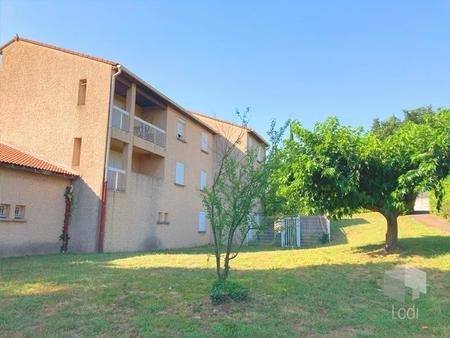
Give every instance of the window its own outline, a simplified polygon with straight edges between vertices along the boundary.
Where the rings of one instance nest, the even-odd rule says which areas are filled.
[[[0,218],[8,218],[9,214],[9,205],[5,204],[0,204]]]
[[[83,79],[79,81],[78,100],[78,105],[85,105],[86,100],[87,86],[87,80],[85,79]]]
[[[23,219],[24,217],[24,215],[25,207],[21,205],[16,205],[14,214],[14,218],[17,219]]]
[[[73,150],[72,167],[79,167],[80,165],[81,147],[81,138],[74,138],[73,146]]]
[[[115,168],[124,170],[124,158],[123,153],[118,151],[112,150],[110,150],[109,157],[109,166]]]
[[[206,172],[202,170],[200,173],[200,190],[202,190],[206,188],[207,184],[207,174]]]
[[[180,162],[176,162],[176,167],[175,180],[175,184],[180,185],[184,185],[185,183],[185,176],[184,169],[185,171],[185,166],[184,164]]]
[[[258,226],[260,226],[262,223],[262,215],[259,213],[258,212],[255,216],[255,221]]]
[[[167,212],[158,212],[158,217],[157,224],[169,224],[169,217]]]
[[[208,152],[208,134],[203,132],[201,134],[201,150],[205,152]]]
[[[263,148],[260,146],[258,146],[257,151],[256,158],[258,162],[262,162],[263,160]]]
[[[198,232],[206,232],[206,213],[202,211],[200,212],[199,213],[199,217]]]
[[[177,138],[183,140],[185,140],[185,128],[186,122],[184,120],[180,119],[178,119],[177,126]]]
[[[253,139],[249,134],[248,136],[248,149],[252,149],[253,147]]]

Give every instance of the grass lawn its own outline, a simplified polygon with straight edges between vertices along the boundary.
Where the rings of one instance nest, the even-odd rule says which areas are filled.
[[[365,336],[400,337],[413,335],[450,336],[450,237],[434,229],[427,228],[407,217],[400,218],[401,254],[386,255],[381,251],[385,230],[384,220],[376,214],[360,214],[351,219],[334,223],[332,228],[334,240],[331,244],[320,248],[304,249],[248,248],[233,262],[231,280],[251,288],[251,300],[245,303],[230,303],[215,307],[210,304],[208,296],[214,277],[214,261],[207,248],[127,254],[74,254],[0,259],[0,335],[9,337],[36,336],[68,337],[73,336],[176,336],[200,337],[213,336],[256,336],[260,337],[287,336]],[[391,319],[391,307],[401,305],[382,295],[383,272],[399,264],[408,264],[426,271],[428,279],[428,293],[414,302],[419,309],[419,320]]]

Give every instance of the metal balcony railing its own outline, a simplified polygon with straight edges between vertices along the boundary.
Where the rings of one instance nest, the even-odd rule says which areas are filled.
[[[123,109],[116,106],[113,106],[112,113],[112,127],[126,131],[129,131],[129,112],[128,112]]]
[[[124,170],[112,167],[108,167],[107,180],[107,184],[108,190],[119,191],[124,191],[125,189],[126,175],[126,171]]]
[[[166,131],[138,117],[135,117],[134,126],[134,135],[164,148],[166,144]]]

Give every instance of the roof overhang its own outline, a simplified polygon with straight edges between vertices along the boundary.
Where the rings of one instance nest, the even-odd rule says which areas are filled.
[[[74,179],[79,176],[75,174],[59,173],[47,170],[39,169],[25,166],[8,163],[0,162],[0,168],[12,169],[16,170],[20,170],[25,172],[34,173],[50,176],[67,178],[68,179]]]
[[[267,147],[269,146],[269,143],[253,129],[246,126],[237,124],[232,122],[217,118],[203,114],[196,112],[191,112],[191,114],[200,116],[209,119],[217,121],[223,123],[231,125],[235,127],[241,128],[245,130],[249,133],[251,134]]]
[[[107,64],[113,66],[117,66],[118,64],[117,62],[100,58],[70,50],[44,43],[20,37],[17,34],[15,37],[0,47],[0,54],[2,54],[3,50],[10,45],[15,42],[20,41],[36,45],[42,47],[48,48],[72,55],[81,57],[95,61]]]
[[[121,64],[120,67],[122,72],[126,74],[142,84],[167,104],[171,106],[181,113],[213,134],[218,134],[215,130],[199,119],[189,111],[181,106],[175,102],[158,90],[134,73]]]

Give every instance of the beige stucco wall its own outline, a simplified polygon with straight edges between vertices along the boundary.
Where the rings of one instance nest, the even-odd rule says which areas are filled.
[[[3,61],[0,70],[0,140],[14,145],[25,151],[44,157],[69,168],[72,164],[74,138],[82,138],[79,172],[80,176],[74,183],[74,206],[70,234],[71,238],[69,249],[73,251],[95,251],[97,247],[98,227],[104,163],[111,75],[113,71],[110,65],[20,41],[11,44],[3,50]],[[141,174],[131,171],[133,167],[130,161],[126,192],[108,192],[105,233],[105,251],[131,251],[155,248],[184,247],[207,244],[211,241],[210,227],[207,221],[205,233],[198,233],[198,213],[203,210],[199,186],[201,169],[207,172],[209,185],[212,180],[218,152],[223,145],[236,139],[239,135],[243,136],[238,148],[243,153],[247,148],[247,130],[213,120],[208,123],[221,134],[214,135],[206,128],[193,121],[174,108],[154,111],[143,110],[138,105],[135,109],[136,114],[167,130],[167,150],[157,153],[165,158],[157,166],[142,169],[143,161],[134,164],[134,169],[139,170]],[[185,183],[183,187],[175,185],[175,162],[185,163]],[[79,79],[87,79],[87,90],[86,105],[77,106]],[[176,138],[176,126],[179,117],[186,121],[186,142],[182,142]],[[207,132],[209,139],[209,153],[201,152],[201,132]],[[169,213],[169,224],[157,224],[158,212]],[[125,101],[115,100],[125,108]],[[29,220],[28,225],[35,221]]]
[[[59,251],[59,238],[61,234],[65,211],[64,192],[66,186],[70,184],[70,180],[60,177],[49,176],[10,169],[0,168],[0,204],[10,204],[10,216],[13,217],[15,205],[25,205],[25,215],[24,220],[17,221],[7,220],[0,218],[0,256],[13,255],[55,253]]]
[[[212,133],[176,110],[170,107],[164,115],[166,121],[162,121],[160,111],[158,118],[161,124],[167,125],[166,134],[166,149],[163,164],[163,173],[158,172],[158,177],[140,174],[133,172],[129,174],[128,184],[125,192],[108,192],[105,234],[105,251],[131,251],[164,248],[185,247],[203,245],[210,243],[210,227],[206,221],[206,232],[198,233],[198,212],[203,211],[200,188],[200,173],[202,169],[208,174],[208,183],[211,183],[214,158]],[[185,186],[175,185],[175,172],[176,162],[181,162],[185,164]],[[177,139],[177,124],[179,117],[185,121],[186,143]],[[209,153],[201,151],[201,132],[208,134]],[[158,224],[158,212],[169,213],[169,224]]]
[[[196,115],[201,121],[205,123],[212,128],[217,131],[216,140],[216,145],[218,153],[221,148],[231,143],[235,143],[237,139],[239,141],[236,145],[237,149],[244,153],[248,150],[248,139],[251,138],[253,139],[253,144],[254,148],[259,147],[265,149],[266,145],[257,138],[252,135],[247,129],[234,124],[229,123],[221,121],[211,117],[200,115]]]
[[[247,129],[231,123],[229,123],[206,116],[201,115],[197,115],[198,118],[212,128],[217,131],[217,133],[214,138],[215,152],[214,150],[215,158],[214,160],[217,167],[225,151],[234,144],[236,148],[233,153],[236,158],[241,158],[247,155],[246,154],[249,146],[249,138],[252,138],[254,153],[258,147],[261,147],[265,156],[265,151],[266,145],[253,135]],[[261,213],[264,207],[263,202],[260,198],[255,204],[253,211],[255,213]]]
[[[75,251],[96,251],[100,200],[102,187],[110,87],[112,69],[110,65],[21,41],[11,44],[3,50],[3,63],[0,70],[0,140],[14,145],[27,152],[33,153],[69,167],[72,165],[73,141],[75,137],[82,138],[80,167],[79,168],[80,178],[75,182],[73,223],[71,231],[71,249]],[[86,105],[77,106],[79,79],[87,79]]]

